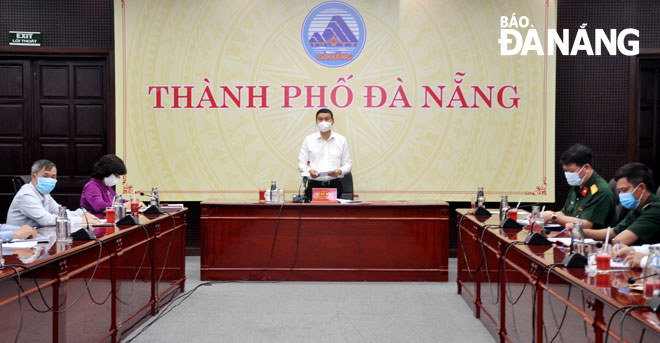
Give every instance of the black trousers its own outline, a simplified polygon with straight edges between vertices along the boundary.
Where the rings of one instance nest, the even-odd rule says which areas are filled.
[[[309,180],[307,187],[305,190],[305,195],[309,202],[312,198],[312,190],[315,188],[337,188],[337,199],[341,196],[343,190],[342,185],[341,179],[337,178],[339,179],[335,179],[328,181],[323,181]]]

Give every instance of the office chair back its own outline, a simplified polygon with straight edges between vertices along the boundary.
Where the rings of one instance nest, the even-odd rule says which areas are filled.
[[[345,176],[341,179],[342,185],[342,193],[340,197],[342,199],[353,200],[354,196],[353,183],[352,173],[348,173],[344,175]]]
[[[14,195],[15,194],[20,190],[22,186],[30,182],[31,182],[31,176],[29,175],[17,175],[19,176],[14,176],[12,179],[12,183],[14,191]]]

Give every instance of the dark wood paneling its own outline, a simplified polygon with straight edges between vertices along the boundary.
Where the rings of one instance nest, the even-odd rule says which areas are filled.
[[[0,145],[0,160],[2,163],[3,173],[12,174],[14,175],[25,174],[23,166],[25,165],[24,157],[25,147],[24,143],[5,143]]]
[[[23,137],[24,129],[24,108],[23,104],[0,104],[0,136],[12,136]]]
[[[59,66],[41,65],[38,70],[40,81],[39,96],[42,98],[69,98],[69,69],[67,65]]]
[[[103,85],[104,77],[104,70],[99,66],[86,67],[78,66],[74,66],[75,87],[74,94],[74,98],[93,98],[98,100],[102,100],[105,93]]]
[[[74,109],[75,113],[75,137],[91,137],[102,138],[104,134],[104,119],[105,121],[104,109],[102,105],[88,105],[75,105]]]
[[[23,70],[24,66],[21,64],[17,65],[4,65],[0,66],[0,97],[5,98],[10,97],[23,98]]]
[[[75,161],[75,169],[72,174],[78,179],[88,180],[90,178],[91,170],[97,158],[88,158],[91,156],[101,156],[105,154],[105,146],[101,143],[93,144],[95,143],[79,143],[74,145],[75,155],[74,159]]]
[[[70,133],[69,130],[69,106],[65,104],[42,104],[40,107],[39,119],[38,124],[40,127],[40,138],[52,138],[56,137],[63,138],[68,138]]]

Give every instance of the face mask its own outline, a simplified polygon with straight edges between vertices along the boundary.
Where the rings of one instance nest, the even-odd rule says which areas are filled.
[[[582,170],[583,170],[584,166],[577,172],[565,172],[565,176],[568,184],[571,186],[578,186],[582,184],[583,180],[579,175]]]
[[[48,178],[40,177],[36,186],[37,190],[43,194],[46,195],[50,193],[55,187],[57,180],[50,178]]]
[[[317,122],[317,126],[321,132],[325,132],[329,131],[332,127],[332,122],[322,121],[318,123]]]
[[[639,185],[633,189],[633,191],[626,193],[619,193],[619,199],[622,206],[627,209],[631,210],[636,209],[639,204],[641,199],[641,195],[639,199],[635,199],[633,192],[639,187]]]
[[[104,184],[109,187],[113,187],[114,186],[118,183],[119,179],[118,177],[113,174],[112,174],[107,177],[104,178]]]

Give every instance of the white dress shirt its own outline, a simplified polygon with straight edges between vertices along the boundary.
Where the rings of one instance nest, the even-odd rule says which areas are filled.
[[[20,227],[12,225],[4,224],[0,224],[0,237],[3,243],[4,242],[11,241],[13,238],[13,232],[19,229]]]
[[[643,268],[645,267],[648,260],[648,256],[650,252],[650,247],[653,246],[660,246],[660,244],[651,244],[653,245],[647,244],[643,244],[645,245],[637,246],[633,246],[633,248],[637,253],[641,253],[645,255],[641,260],[640,263],[640,267]]]
[[[322,137],[320,131],[305,137],[299,155],[298,167],[303,175],[308,174],[310,169],[319,172],[334,171],[341,168],[342,174],[337,177],[341,178],[352,170],[352,162],[347,141],[345,137],[335,132],[331,131],[329,139],[327,141]],[[328,181],[336,178],[329,176],[321,176],[312,180],[318,181]],[[306,167],[309,160],[310,168]]]
[[[21,225],[27,225],[35,227],[55,226],[60,205],[49,195],[42,195],[31,182],[22,186],[18,193],[14,197],[8,211],[7,218],[7,224],[20,226]],[[82,220],[81,216],[85,213],[79,209],[75,211],[67,211],[68,218],[71,220],[72,224],[80,224]]]

